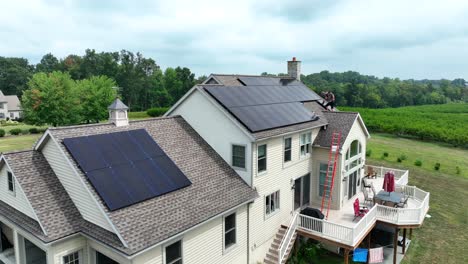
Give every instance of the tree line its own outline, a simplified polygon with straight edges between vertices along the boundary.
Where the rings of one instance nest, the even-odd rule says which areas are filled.
[[[0,57],[0,89],[6,95],[15,94],[21,97],[29,87],[30,82],[37,73],[50,74],[54,72],[62,72],[67,74],[72,81],[86,80],[96,76],[105,76],[113,80],[116,90],[126,104],[130,107],[131,111],[141,111],[153,107],[167,107],[173,104],[195,84],[204,80],[206,76],[195,78],[195,74],[185,67],[167,68],[163,71],[154,59],[145,57],[140,53],[135,53],[125,50],[118,52],[97,52],[92,49],[87,49],[84,55],[69,55],[63,58],[57,58],[52,53],[45,54],[38,64],[31,64],[25,58]]]
[[[331,91],[335,94],[337,106],[345,106],[375,108],[398,107],[404,106],[434,104],[442,104],[450,102],[468,102],[468,91],[467,82],[463,79],[448,80],[444,79],[440,80],[404,80],[388,78],[378,78],[374,76],[363,75],[357,72],[349,71],[341,73],[333,73],[326,71],[306,75],[302,75],[301,79],[304,83],[317,92],[327,91]]]

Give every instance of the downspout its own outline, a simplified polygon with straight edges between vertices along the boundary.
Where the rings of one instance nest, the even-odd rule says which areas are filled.
[[[247,204],[247,264],[249,264],[250,258],[250,223],[250,216],[249,214],[250,204],[251,203]]]

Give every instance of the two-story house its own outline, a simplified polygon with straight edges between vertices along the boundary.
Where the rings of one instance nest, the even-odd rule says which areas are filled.
[[[0,120],[2,120],[7,119],[7,118],[12,120],[20,118],[22,112],[20,103],[19,98],[15,95],[9,95],[5,96],[0,90]]]
[[[366,145],[369,134],[363,121],[358,113],[327,111],[323,105],[324,100],[300,81],[301,63],[294,58],[288,64],[288,76],[271,77],[263,76],[211,74],[205,82],[194,87],[167,112],[165,116],[180,115],[199,133],[244,180],[258,192],[259,196],[250,206],[249,247],[252,263],[263,261],[269,263],[282,262],[287,255],[289,248],[287,239],[293,240],[293,236],[284,238],[285,229],[277,230],[282,226],[291,228],[290,221],[305,207],[321,208],[323,195],[331,190],[332,194],[329,216],[325,221],[344,223],[345,228],[343,232],[353,232],[346,229],[354,225],[352,203],[358,198],[363,201],[361,187],[365,169],[365,155]],[[336,178],[333,188],[327,176],[333,133],[339,134],[338,157],[336,164]],[[357,241],[353,238],[348,241],[325,234],[322,228],[319,235],[315,234],[314,239],[326,238],[324,242],[336,242],[338,247],[345,248],[347,253],[357,247]],[[365,232],[355,236],[360,239],[373,228],[367,226]],[[400,183],[406,184],[408,179],[404,178]],[[296,221],[306,222],[304,218]]]

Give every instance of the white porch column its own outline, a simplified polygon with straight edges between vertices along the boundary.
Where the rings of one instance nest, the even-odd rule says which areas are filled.
[[[16,230],[17,229],[11,229],[13,230],[14,248],[14,249],[16,264],[22,264],[26,263],[25,252],[24,241],[23,237],[18,234]]]

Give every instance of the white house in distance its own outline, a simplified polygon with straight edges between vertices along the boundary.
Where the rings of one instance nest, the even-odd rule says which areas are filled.
[[[408,171],[396,171],[397,194],[405,194],[408,200],[402,209],[379,204],[369,204],[369,211],[365,216],[355,219],[352,204],[357,197],[364,203],[362,180],[372,167],[365,164],[365,148],[369,135],[359,113],[325,112],[320,97],[300,82],[300,61],[288,61],[288,77],[273,77],[212,74],[205,83],[197,85],[169,110],[165,117],[134,121],[128,121],[126,106],[118,99],[109,106],[109,123],[50,128],[30,151],[3,153],[0,157],[0,259],[3,263],[114,264],[249,263],[285,263],[297,236],[309,237],[322,242],[331,249],[344,253],[345,259],[367,237],[367,245],[379,244],[373,230],[384,224],[392,229],[396,240],[401,232],[403,239],[402,254],[406,247],[406,231],[421,226],[429,205],[429,193],[408,184]],[[338,150],[333,188],[328,178],[330,149]],[[386,168],[374,168],[377,178],[369,179],[379,191]],[[320,208],[328,217],[324,219],[313,218],[303,209]],[[332,135],[341,134],[341,142],[332,144]],[[322,200],[331,202],[330,207],[322,208]],[[401,254],[393,254],[395,263]]]
[[[9,95],[5,96],[0,90],[0,120],[10,119],[13,120],[20,118],[22,113],[21,106],[19,99],[16,95]]]
[[[194,87],[167,112],[166,116],[182,116],[237,172],[247,184],[256,190],[260,196],[249,207],[249,262],[254,263],[259,262],[274,263],[285,261],[296,230],[303,235],[343,249],[346,262],[348,256],[373,229],[376,223],[386,223],[393,227],[397,226],[395,238],[398,234],[398,223],[382,216],[388,213],[397,218],[402,215],[411,218],[400,222],[404,225],[402,229],[406,241],[406,229],[420,226],[428,208],[429,194],[421,190],[415,195],[415,187],[406,187],[408,172],[396,170],[398,182],[410,195],[411,206],[418,209],[413,218],[409,217],[411,209],[396,209],[381,205],[375,206],[360,224],[354,220],[353,203],[357,197],[363,203],[362,180],[366,171],[365,159],[366,145],[369,134],[359,113],[326,111],[322,105],[323,99],[300,82],[301,62],[293,58],[288,64],[288,76],[277,77],[215,74],[210,75],[204,83]],[[331,179],[326,179],[333,132],[340,134],[339,153],[331,199],[330,210],[322,209],[323,214],[328,214],[328,219],[319,222],[299,213],[306,207],[322,208],[322,193],[330,191]],[[382,185],[381,178],[374,185],[380,190]],[[383,176],[387,170],[380,169],[378,175]]]

